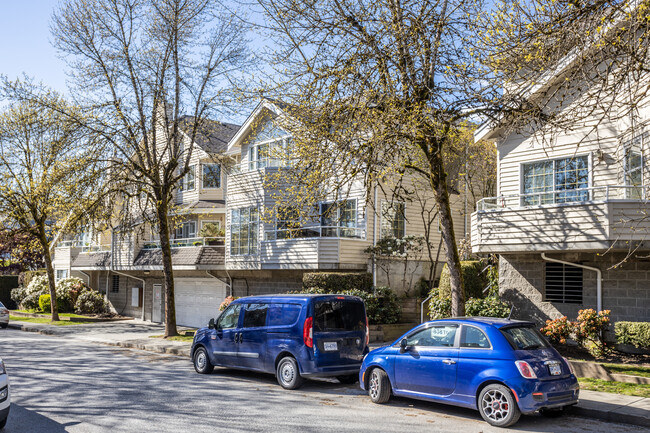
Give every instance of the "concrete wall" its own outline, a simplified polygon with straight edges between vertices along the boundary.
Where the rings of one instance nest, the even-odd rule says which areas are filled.
[[[511,255],[500,255],[499,282],[501,297],[515,305],[513,318],[531,320],[543,325],[547,319],[554,319],[565,315],[571,320],[575,319],[580,309],[596,308],[596,272],[584,270],[583,277],[583,304],[566,304],[543,301],[544,291],[545,263],[538,254],[525,254]],[[595,253],[566,253],[549,255],[550,257],[599,268],[602,272],[603,309],[610,310],[612,322],[621,321],[650,321],[650,259],[630,257],[616,268],[612,268],[625,259],[626,253],[610,253],[599,255]]]

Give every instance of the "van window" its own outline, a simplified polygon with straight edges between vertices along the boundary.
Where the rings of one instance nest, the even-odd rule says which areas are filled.
[[[265,326],[268,307],[268,304],[247,304],[244,317],[243,326],[245,328],[256,327],[260,327]]]
[[[324,301],[315,303],[314,326],[314,330],[322,332],[335,331],[356,331],[365,330],[366,322],[366,317],[364,307],[361,302],[349,301]]]
[[[217,325],[217,329],[229,329],[237,327],[240,313],[241,309],[241,304],[236,304],[234,305],[230,305],[221,315],[218,320]]]
[[[268,313],[269,317],[268,326],[289,326],[294,324],[297,320],[302,309],[301,305],[293,304],[270,304]]]

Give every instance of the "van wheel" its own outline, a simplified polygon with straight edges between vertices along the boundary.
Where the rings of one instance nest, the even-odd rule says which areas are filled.
[[[300,375],[298,365],[296,361],[293,357],[287,356],[282,358],[278,364],[276,371],[276,377],[278,382],[283,388],[291,390],[299,388],[302,384],[304,380]]]
[[[194,353],[193,360],[194,367],[197,373],[204,374],[208,374],[213,371],[214,367],[211,363],[207,353],[206,349],[202,347],[198,347]]]
[[[350,375],[338,376],[336,377],[339,382],[343,384],[353,384],[357,382],[359,378],[358,374],[354,374]]]
[[[382,404],[389,401],[391,394],[391,387],[389,379],[385,371],[379,368],[376,368],[372,370],[369,380],[368,389],[369,396],[374,403]]]
[[[481,415],[485,421],[494,426],[501,427],[507,427],[516,423],[520,417],[521,413],[515,400],[511,392],[506,386],[499,384],[491,384],[483,388],[479,396],[478,408]]]

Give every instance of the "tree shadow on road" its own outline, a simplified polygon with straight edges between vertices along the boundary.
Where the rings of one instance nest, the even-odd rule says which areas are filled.
[[[79,424],[79,422],[75,422],[63,424],[57,422],[32,410],[27,409],[19,404],[12,403],[9,416],[3,433],[36,433],[40,432],[55,433],[63,433],[67,431],[66,427],[73,425]]]

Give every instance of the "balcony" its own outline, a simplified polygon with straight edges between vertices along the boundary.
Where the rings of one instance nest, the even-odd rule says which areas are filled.
[[[210,246],[223,246],[225,243],[225,237],[195,237],[193,238],[189,238],[171,239],[170,244],[171,248],[183,248],[187,247]],[[160,241],[150,241],[143,244],[143,249],[160,249]]]
[[[640,248],[647,249],[650,244],[650,186],[612,186],[527,194],[516,194],[481,199],[477,204],[477,211],[472,214],[472,252],[479,253],[539,252],[548,251],[596,251],[610,248],[619,249],[629,249],[632,241]]]

